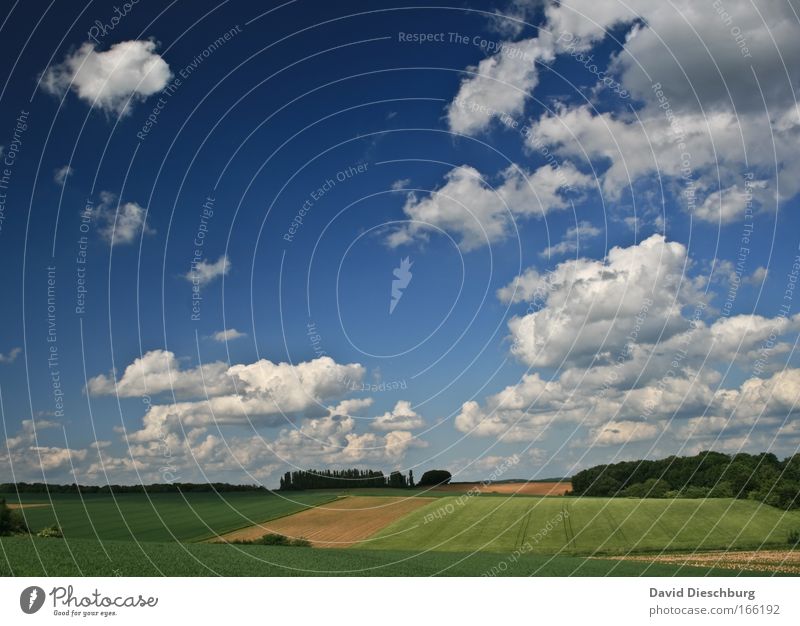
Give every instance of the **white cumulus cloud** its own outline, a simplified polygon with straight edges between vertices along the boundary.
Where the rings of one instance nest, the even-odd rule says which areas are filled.
[[[123,397],[155,396],[167,392],[174,393],[179,401],[168,403],[153,402],[144,414],[144,430],[129,434],[131,441],[150,441],[161,431],[176,431],[185,426],[204,427],[209,425],[258,423],[272,425],[280,424],[298,413],[318,413],[326,411],[324,402],[347,393],[345,381],[361,381],[365,372],[364,367],[357,363],[343,365],[326,356],[297,364],[275,363],[263,358],[255,363],[230,365],[219,361],[184,369],[173,352],[156,349],[133,361],[116,381],[113,376],[100,375],[88,380],[87,391],[93,395],[116,395]]]
[[[155,52],[156,44],[152,41],[134,41],[117,42],[109,50],[97,52],[93,43],[87,42],[61,62],[48,68],[43,75],[41,83],[43,89],[53,94],[62,95],[70,88],[84,101],[108,112],[124,115],[129,113],[132,102],[141,101],[165,88],[173,76],[168,65],[160,55]]]
[[[534,38],[516,42],[503,42],[502,51],[483,60],[477,66],[466,68],[470,75],[462,80],[457,96],[449,106],[447,112],[448,125],[452,131],[469,135],[477,134],[488,127],[494,119],[517,115],[523,111],[525,103],[538,83],[538,70],[535,63],[553,60],[553,52],[549,37],[545,32],[543,38]]]
[[[434,227],[456,236],[461,249],[467,251],[502,240],[512,232],[515,220],[544,216],[553,211],[569,207],[568,194],[586,189],[592,182],[591,177],[581,173],[568,162],[558,167],[545,165],[530,173],[516,166],[510,166],[502,172],[498,185],[490,185],[475,168],[468,166],[456,167],[448,172],[443,186],[422,199],[413,193],[408,195],[403,210],[412,223],[390,234],[387,243],[392,247],[408,243],[416,238],[428,236]]]
[[[380,416],[376,417],[372,425],[375,429],[388,431],[391,430],[412,430],[416,428],[421,428],[425,423],[423,418],[413,410],[411,402],[404,400],[399,400],[392,410],[387,412]]]
[[[687,327],[687,323],[682,314],[682,307],[702,299],[691,281],[684,278],[688,261],[686,247],[677,242],[667,242],[662,235],[654,235],[628,248],[617,247],[610,249],[606,260],[577,259],[565,261],[544,276],[532,270],[499,291],[502,300],[509,302],[538,297],[546,306],[520,317],[513,317],[509,323],[512,340],[512,353],[529,366],[556,366],[566,358],[572,363],[588,363],[598,358],[609,358],[607,353],[621,345],[636,325],[638,341],[665,340]]]

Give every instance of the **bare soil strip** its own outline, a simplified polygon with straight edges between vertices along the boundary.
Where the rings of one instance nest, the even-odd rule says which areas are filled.
[[[790,550],[766,550],[762,551],[745,551],[707,552],[688,554],[670,554],[646,556],[606,557],[616,560],[629,560],[662,563],[677,565],[709,567],[747,571],[754,571],[774,573],[800,574],[800,551]]]
[[[512,483],[482,484],[484,483],[461,483],[444,485],[434,488],[435,491],[461,492],[476,491],[482,493],[489,493],[546,496],[550,495],[559,496],[572,489],[571,483],[568,481],[564,482],[534,482]]]
[[[389,497],[350,496],[281,518],[232,532],[221,536],[213,541],[251,541],[271,533],[283,535],[290,538],[304,538],[310,541],[314,547],[345,548],[368,538],[398,519],[431,502],[435,498],[413,497],[406,498]]]
[[[25,503],[21,504],[17,503],[7,503],[8,508],[11,509],[34,508],[45,507],[51,506],[46,503]]]

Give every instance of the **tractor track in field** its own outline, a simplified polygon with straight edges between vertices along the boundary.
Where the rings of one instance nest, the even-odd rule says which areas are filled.
[[[573,550],[577,550],[577,544],[575,539],[575,535],[570,514],[568,509],[565,507],[561,510],[562,516],[562,521],[564,525],[566,540],[567,538],[567,548],[571,548]]]
[[[625,545],[627,550],[631,550],[631,543],[627,537],[622,529],[621,525],[617,524],[616,520],[609,510],[605,509],[605,514],[611,522],[612,527],[613,529],[612,536],[617,534],[621,537],[623,541],[623,545]]]
[[[523,546],[525,539],[527,535],[527,530],[529,526],[530,522],[531,514],[534,508],[532,507],[528,509],[528,510],[521,521],[520,525],[515,542],[515,547],[519,548]]]

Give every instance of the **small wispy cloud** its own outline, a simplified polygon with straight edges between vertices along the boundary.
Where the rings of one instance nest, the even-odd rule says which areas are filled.
[[[246,337],[246,333],[241,332],[233,328],[219,331],[213,334],[212,337],[215,341],[220,342],[226,342],[234,340],[239,338]]]
[[[13,363],[22,351],[20,347],[15,347],[6,354],[0,353],[0,363]]]
[[[115,194],[105,191],[100,193],[100,203],[94,212],[95,221],[99,224],[98,233],[110,245],[130,244],[136,240],[139,234],[146,235],[156,233],[146,225],[146,209],[135,202],[128,202],[115,204],[117,199]]]
[[[768,269],[762,266],[759,266],[754,270],[752,274],[745,278],[744,282],[745,282],[751,285],[759,285],[764,282],[768,274]]]
[[[54,170],[54,180],[57,184],[61,185],[65,184],[67,178],[73,174],[74,170],[69,165],[65,165],[61,167]]]
[[[577,251],[581,240],[589,239],[598,236],[602,231],[587,221],[581,221],[576,226],[569,228],[560,242],[543,250],[538,255],[545,258]]]
[[[227,255],[222,255],[218,260],[212,263],[205,260],[202,260],[197,263],[193,263],[189,272],[183,277],[193,284],[203,287],[220,277],[227,274],[230,270],[231,264]]]

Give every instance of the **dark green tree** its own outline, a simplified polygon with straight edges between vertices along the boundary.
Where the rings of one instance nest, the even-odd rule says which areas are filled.
[[[636,483],[623,490],[620,495],[628,497],[649,498],[661,498],[665,497],[670,488],[669,484],[666,481],[654,478],[650,478],[642,483]]]
[[[0,499],[0,536],[7,536],[17,534],[29,533],[23,517],[17,512],[10,509],[6,503],[5,499]]]
[[[407,486],[406,478],[403,474],[398,471],[392,471],[390,474],[388,484],[389,487],[398,488],[403,488]]]
[[[419,481],[418,486],[435,486],[449,483],[452,477],[451,472],[444,470],[429,470],[424,473]]]

